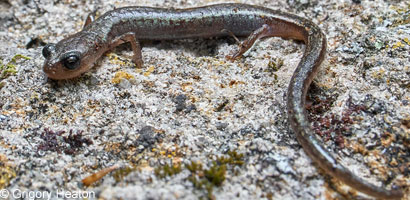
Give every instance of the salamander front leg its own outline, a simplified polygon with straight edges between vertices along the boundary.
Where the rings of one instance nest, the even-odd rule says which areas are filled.
[[[86,19],[84,24],[83,29],[87,26],[94,21],[95,21],[96,17],[97,9],[95,10],[88,15]]]
[[[232,61],[243,55],[248,49],[252,47],[256,40],[268,36],[271,31],[271,28],[266,24],[263,25],[263,26],[256,30],[248,36],[248,38],[239,44],[239,48],[236,52],[231,55],[229,55],[228,54],[227,59]]]
[[[132,60],[136,65],[137,68],[141,68],[143,66],[143,62],[141,50],[141,46],[139,42],[139,41],[136,40],[135,34],[131,34],[131,35],[126,36],[126,38],[131,44],[132,49],[134,54],[132,58]]]
[[[141,46],[139,42],[136,38],[134,33],[128,33],[121,36],[120,36],[116,39],[114,41],[111,45],[111,49],[112,48],[119,45],[123,43],[130,42],[134,54],[132,58],[132,61],[137,65],[135,66],[139,68],[142,67],[143,63],[142,55],[141,50]]]

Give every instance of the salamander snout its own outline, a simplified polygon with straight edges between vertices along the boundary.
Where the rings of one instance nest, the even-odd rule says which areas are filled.
[[[73,70],[79,67],[80,65],[80,59],[81,53],[77,51],[70,51],[63,54],[62,55],[59,61],[67,70]],[[42,54],[46,60],[50,60],[52,56],[52,55],[56,53],[56,44],[52,43],[48,43],[44,48],[43,47]]]
[[[45,59],[44,65],[43,69],[49,78],[54,79],[63,79],[72,78],[80,74],[85,70],[80,70],[81,64],[85,64],[81,61],[82,55],[78,48],[73,48],[69,45],[63,44],[65,45],[50,43],[43,47],[42,54]]]

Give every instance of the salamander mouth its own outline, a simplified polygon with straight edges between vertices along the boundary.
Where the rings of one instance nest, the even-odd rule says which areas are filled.
[[[47,60],[43,67],[43,69],[44,73],[48,76],[46,77],[56,80],[64,79],[64,76],[61,76],[61,73],[59,73],[58,67],[54,66],[51,66],[47,64]]]
[[[60,64],[53,65],[49,65],[46,63],[45,62],[43,69],[44,73],[46,74],[48,78],[55,80],[59,80],[68,79],[74,78],[82,74],[82,71],[80,70],[67,70]]]
[[[46,63],[44,63],[43,70],[46,74],[55,74],[56,72],[56,70],[52,67],[51,67]]]

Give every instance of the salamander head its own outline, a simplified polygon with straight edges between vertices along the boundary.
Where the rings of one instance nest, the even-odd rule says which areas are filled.
[[[43,69],[49,78],[57,80],[64,79],[68,79],[76,77],[87,71],[96,60],[99,56],[94,55],[96,50],[94,41],[89,40],[88,38],[77,34],[62,40],[56,44],[50,43],[43,48],[42,53],[45,58],[44,66]]]

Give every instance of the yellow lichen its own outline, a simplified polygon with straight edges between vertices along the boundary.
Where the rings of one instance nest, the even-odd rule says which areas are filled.
[[[400,47],[401,48],[405,47],[404,46],[404,44],[399,41],[397,42],[394,44],[393,44],[392,48],[395,49]]]
[[[4,188],[8,186],[11,180],[16,177],[16,173],[14,169],[10,166],[2,166],[4,167],[0,167],[0,188]]]
[[[8,186],[9,185],[11,180],[16,177],[16,173],[17,174],[14,168],[7,162],[8,160],[6,156],[2,154],[0,154],[0,189],[2,189]]]
[[[410,40],[407,38],[402,39],[405,40],[403,41],[409,45],[410,45]]]
[[[136,71],[136,73],[142,73],[142,69],[140,68],[138,68],[134,71]]]
[[[155,69],[155,67],[151,65],[147,70],[147,71],[142,74],[145,76],[149,76]]]
[[[382,79],[385,74],[385,70],[383,69],[379,69],[381,70],[375,71],[372,73],[372,77],[376,79]]]
[[[122,60],[121,59],[118,55],[117,55],[113,53],[109,53],[111,54],[108,54],[109,62],[112,64],[119,65],[123,66],[128,64],[130,63]]]
[[[120,71],[116,73],[114,77],[111,81],[112,83],[116,84],[120,83],[123,79],[125,79],[129,80],[134,78],[134,76],[128,73],[123,71]]]

